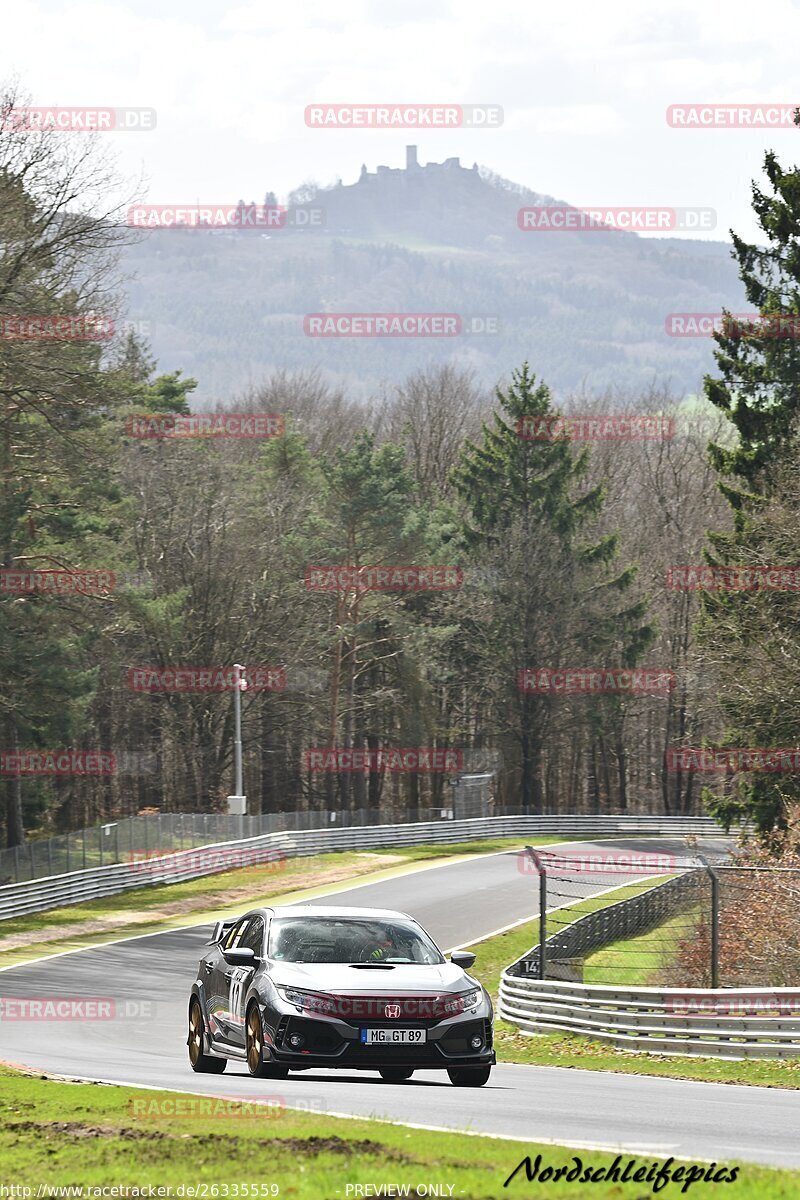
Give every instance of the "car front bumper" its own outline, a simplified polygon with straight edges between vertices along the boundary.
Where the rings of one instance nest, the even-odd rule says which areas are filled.
[[[361,1040],[363,1029],[377,1028],[391,1030],[397,1026],[397,1022],[371,1020],[352,1022],[291,1010],[279,1014],[264,1012],[265,1052],[271,1061],[296,1069],[318,1067],[374,1070],[393,1066],[417,1069],[445,1069],[451,1066],[492,1066],[496,1061],[493,1045],[493,1025],[491,1016],[471,1013],[440,1021],[402,1021],[403,1028],[424,1028],[427,1036],[424,1042],[388,1044],[384,1043],[367,1044]],[[302,1044],[292,1046],[289,1039],[302,1037]],[[474,1047],[471,1042],[479,1037],[481,1045]]]

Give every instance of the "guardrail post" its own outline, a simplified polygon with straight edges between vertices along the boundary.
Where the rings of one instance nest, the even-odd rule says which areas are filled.
[[[719,878],[718,874],[703,855],[698,854],[698,858],[709,875],[711,886],[711,987],[715,989],[719,987]]]
[[[539,976],[542,980],[546,980],[547,958],[546,948],[547,934],[547,873],[539,854],[530,846],[526,846],[526,850],[537,869],[539,876]]]

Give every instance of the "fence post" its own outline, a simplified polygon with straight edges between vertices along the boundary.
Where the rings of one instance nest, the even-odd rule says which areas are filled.
[[[711,885],[711,986],[714,990],[719,987],[719,876],[703,855],[698,854],[698,858],[709,876]]]
[[[539,876],[539,979],[546,980],[547,958],[546,946],[547,936],[547,873],[539,854],[528,844],[526,851],[536,866]]]

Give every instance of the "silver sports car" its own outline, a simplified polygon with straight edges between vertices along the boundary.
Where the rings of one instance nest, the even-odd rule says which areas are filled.
[[[245,1061],[253,1076],[277,1078],[312,1067],[375,1070],[388,1082],[406,1081],[416,1069],[444,1069],[456,1086],[481,1086],[487,1082],[495,1057],[493,1049],[493,1013],[490,998],[480,983],[465,972],[476,960],[472,953],[453,951],[448,962],[426,931],[407,914],[387,910],[301,905],[254,909],[240,918],[217,923],[199,968],[189,998],[189,1059],[194,1072],[220,1073],[229,1059]]]

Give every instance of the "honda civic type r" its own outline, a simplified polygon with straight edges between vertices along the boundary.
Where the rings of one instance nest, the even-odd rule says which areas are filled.
[[[237,919],[217,923],[198,970],[189,1000],[189,1061],[194,1072],[222,1073],[228,1059],[245,1061],[251,1076],[285,1078],[288,1072],[322,1067],[378,1071],[385,1081],[400,1082],[411,1077],[415,1069],[443,1069],[456,1086],[481,1086],[487,1082],[494,1060],[492,1002],[482,985],[465,972],[476,960],[472,953],[453,951],[448,962],[426,931],[408,915],[388,910],[300,905],[255,909]]]

